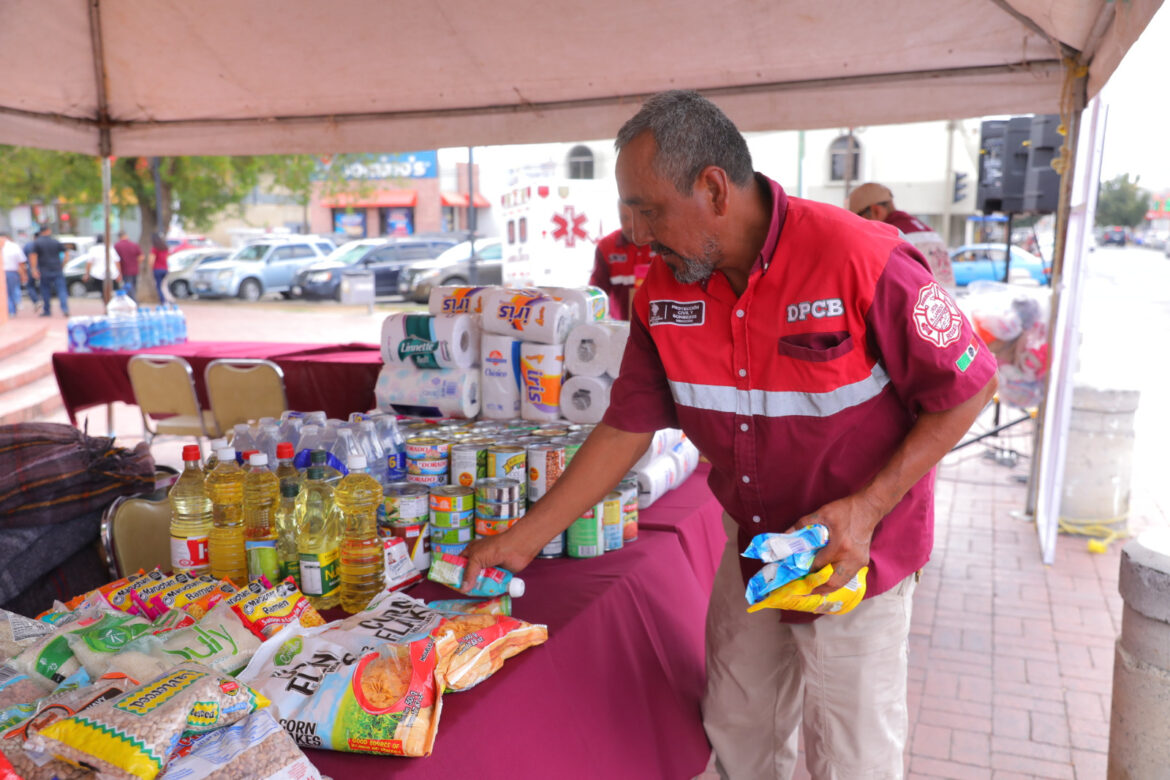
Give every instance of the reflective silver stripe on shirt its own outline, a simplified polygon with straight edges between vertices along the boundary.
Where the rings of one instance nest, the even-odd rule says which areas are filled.
[[[862,380],[825,392],[739,390],[733,387],[671,381],[670,385],[676,404],[698,409],[744,415],[772,417],[804,416],[809,417],[827,417],[875,398],[889,382],[888,375],[880,363],[876,363],[869,376]]]
[[[609,280],[611,284],[631,286],[635,283],[636,279],[635,275],[630,275],[626,276],[611,276]]]

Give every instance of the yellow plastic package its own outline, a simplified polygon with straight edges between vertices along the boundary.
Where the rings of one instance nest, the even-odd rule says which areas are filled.
[[[791,610],[824,614],[844,614],[853,609],[865,595],[868,567],[864,567],[844,586],[826,595],[810,595],[811,591],[828,581],[834,571],[829,563],[824,568],[793,581],[769,594],[761,601],[747,608],[748,613],[767,608]]]

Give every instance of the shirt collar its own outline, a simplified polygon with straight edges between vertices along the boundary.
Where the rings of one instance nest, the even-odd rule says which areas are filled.
[[[781,186],[775,181],[757,171],[754,176],[758,185],[762,187],[770,199],[772,214],[768,232],[760,251],[753,264],[750,274],[754,275],[767,270],[776,251],[787,213],[788,203],[788,197]],[[704,292],[708,292],[709,279],[700,283]]]

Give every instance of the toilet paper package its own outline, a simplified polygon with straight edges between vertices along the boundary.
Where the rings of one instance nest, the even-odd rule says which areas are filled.
[[[520,347],[521,405],[521,417],[526,420],[551,422],[560,419],[560,402],[564,370],[564,349],[562,344],[545,344],[523,342]]]
[[[405,313],[395,313],[385,319],[382,327],[381,350],[383,362],[389,364],[410,362],[418,368],[468,368],[477,364],[479,356],[479,331],[473,324],[473,314],[440,315]]]
[[[638,486],[638,503],[639,509],[647,508],[682,481],[678,473],[678,461],[669,455],[659,455],[651,460],[643,467],[635,468]]]
[[[375,386],[375,397],[378,408],[384,411],[414,416],[472,418],[480,412],[480,371],[476,369],[420,369],[410,364],[398,364],[383,365]]]
[[[600,376],[607,373],[611,364],[615,361],[613,353],[615,349],[622,351],[628,334],[628,323],[605,321],[603,322],[589,322],[578,325],[569,332],[565,345],[566,369],[571,375],[590,376]],[[620,353],[615,360],[620,364]]]
[[[610,341],[607,350],[607,358],[606,373],[611,377],[616,379],[618,377],[625,349],[629,336],[630,326],[629,322],[621,321],[611,321]]]
[[[474,315],[477,323],[479,317],[482,313],[485,292],[496,288],[479,286],[439,286],[431,289],[428,301],[428,312],[433,315],[456,314]]]
[[[493,288],[484,293],[481,325],[485,332],[510,336],[526,342],[556,345],[563,345],[573,324],[574,314],[572,305],[531,290],[516,290],[505,288]]]
[[[508,420],[519,418],[521,413],[520,398],[520,352],[521,342],[508,336],[486,333],[481,336],[481,367],[482,373],[481,396],[481,416],[487,419]]]
[[[668,456],[674,458],[678,467],[677,471],[680,483],[690,477],[697,468],[700,458],[700,454],[697,448],[689,439],[682,439],[667,451]]]
[[[608,377],[573,376],[564,382],[561,392],[560,408],[562,416],[571,422],[581,424],[594,424],[600,422],[608,406],[612,380]]]
[[[682,440],[682,432],[678,429],[661,429],[656,431],[650,444],[634,466],[634,470],[641,469],[648,465],[651,460],[665,454]]]
[[[608,295],[600,288],[593,286],[587,286],[582,288],[550,287],[540,288],[548,293],[573,305],[577,313],[576,322],[580,323],[604,320],[608,315]]]

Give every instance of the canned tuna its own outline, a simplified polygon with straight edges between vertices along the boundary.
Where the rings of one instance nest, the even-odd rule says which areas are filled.
[[[435,475],[429,475],[415,474],[407,473],[406,480],[413,483],[425,486],[432,486],[443,485],[447,483],[447,477],[446,473]]]
[[[458,512],[452,512],[432,509],[430,512],[430,522],[432,526],[435,526],[448,528],[471,527],[474,521],[474,511],[471,510]]]
[[[469,543],[472,539],[474,534],[474,530],[472,526],[454,528],[442,527],[432,524],[430,528],[430,534],[432,546],[438,546]]]
[[[498,519],[517,518],[524,516],[525,512],[525,505],[519,501],[498,502],[481,500],[476,500],[475,513],[476,518],[480,518],[492,520]]]
[[[470,487],[451,485],[433,487],[430,491],[429,507],[433,510],[452,512],[458,512],[473,511],[475,507],[475,497],[474,490]]]
[[[522,497],[521,484],[518,480],[498,477],[492,477],[477,481],[475,489],[476,501],[486,501],[499,502],[520,501]]]
[[[448,461],[445,459],[427,460],[417,459],[407,459],[407,471],[408,475],[413,475],[434,476],[441,475],[445,477],[448,473]],[[442,480],[445,484],[446,479]]]
[[[405,452],[409,460],[447,460],[449,449],[449,442],[436,436],[417,436],[405,440]]]
[[[400,523],[427,523],[429,511],[427,487],[409,482],[393,482],[384,487],[384,519],[379,525],[392,525]],[[379,519],[383,518],[380,512]]]

